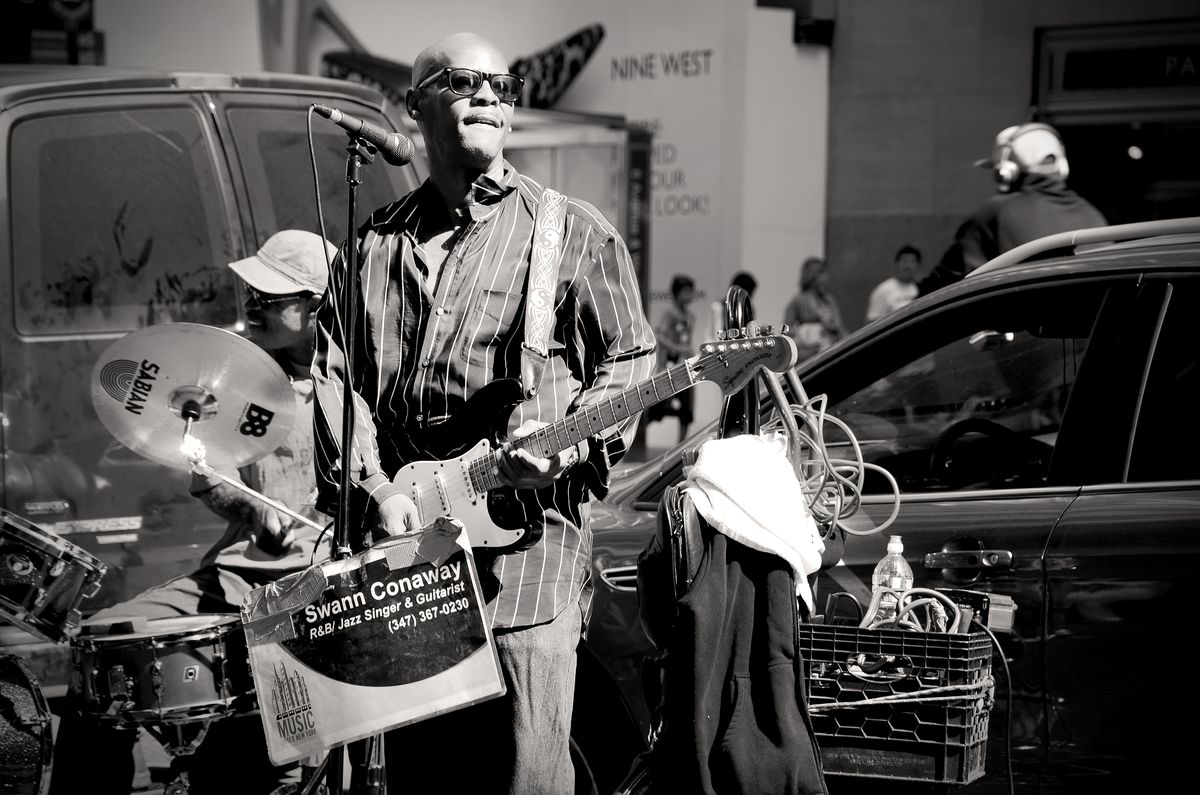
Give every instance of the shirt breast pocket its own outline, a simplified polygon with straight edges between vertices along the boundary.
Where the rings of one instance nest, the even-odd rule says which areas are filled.
[[[459,354],[463,361],[470,362],[473,355],[482,355],[511,336],[524,297],[520,294],[503,291],[484,289],[473,299],[462,328],[462,337]]]

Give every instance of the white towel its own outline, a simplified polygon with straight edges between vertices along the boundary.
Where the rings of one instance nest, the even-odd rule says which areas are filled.
[[[687,473],[685,489],[700,515],[713,527],[730,538],[751,548],[781,557],[792,567],[797,585],[797,594],[811,611],[815,608],[807,576],[819,570],[824,545],[797,477],[786,454],[787,438],[780,432],[766,436],[746,434],[708,441],[700,446],[697,460]]]

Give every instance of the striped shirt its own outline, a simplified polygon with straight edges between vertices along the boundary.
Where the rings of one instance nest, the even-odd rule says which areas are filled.
[[[541,187],[506,163],[500,181],[481,176],[466,204],[451,217],[435,187],[428,181],[403,198],[374,212],[359,231],[359,299],[355,316],[353,375],[355,409],[351,503],[356,514],[370,512],[399,489],[390,480],[407,463],[455,458],[462,429],[476,422],[500,424],[509,405],[464,405],[483,387],[501,378],[519,378],[524,326],[525,290]],[[551,423],[649,378],[654,370],[654,334],[644,314],[635,272],[625,245],[615,228],[585,201],[568,200],[549,354],[537,394],[511,411],[505,433],[529,419]],[[636,414],[588,441],[588,457],[548,488],[516,491],[524,518],[542,529],[541,539],[527,549],[498,554],[475,550],[494,628],[528,626],[549,621],[582,597],[586,613],[591,550],[588,495],[604,497],[609,469],[622,456],[635,428]],[[341,445],[343,379],[345,367],[340,297],[344,288],[344,269],[335,264],[325,302],[319,311],[318,349],[313,366],[318,408],[316,418],[319,508],[336,514]],[[453,243],[432,289],[428,286],[424,242],[454,227]]]

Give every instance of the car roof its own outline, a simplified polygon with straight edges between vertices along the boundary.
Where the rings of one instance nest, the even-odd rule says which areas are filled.
[[[1184,218],[1113,226],[1049,236],[1012,250],[975,270],[966,278],[934,291],[877,320],[856,329],[827,348],[800,362],[795,369],[801,379],[825,366],[826,362],[876,337],[882,328],[906,324],[913,315],[923,316],[938,304],[956,302],[959,296],[1027,282],[1110,273],[1163,273],[1200,270],[1200,218]],[[621,464],[618,477],[611,483],[610,502],[641,491],[651,470],[663,474],[661,457],[653,457],[643,462]],[[719,421],[709,421],[695,428],[687,440],[672,447],[670,453],[693,446],[716,429]],[[1055,252],[1059,256],[1035,258],[1047,252]]]
[[[972,278],[1025,264],[1033,258],[1062,249],[1068,249],[1074,255],[1113,249],[1150,248],[1184,242],[1200,240],[1200,217],[1166,219],[1076,230],[1051,235],[1023,244],[1001,254],[967,275]]]
[[[83,93],[110,92],[226,90],[268,90],[298,93],[338,93],[359,99],[375,107],[383,107],[385,100],[380,91],[365,85],[329,78],[282,73],[237,73],[206,71],[175,71],[99,66],[0,65],[0,110],[34,99]]]
[[[892,313],[856,329],[833,344],[801,362],[797,369],[801,372],[819,369],[827,360],[840,356],[839,351],[854,347],[874,337],[880,327],[905,324],[913,315],[924,315],[934,304],[955,302],[960,295],[993,289],[998,286],[1091,274],[1126,272],[1162,272],[1200,269],[1200,216],[1110,226],[1051,235],[1017,247],[982,265],[965,278],[920,297]]]

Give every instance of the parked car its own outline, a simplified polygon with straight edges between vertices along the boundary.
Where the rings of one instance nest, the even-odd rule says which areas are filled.
[[[1011,762],[1020,791],[1114,791],[1175,781],[1188,764],[1188,725],[1200,701],[1186,673],[1191,657],[1190,616],[1200,564],[1200,218],[1113,227],[1044,239],[998,258],[967,278],[876,321],[795,368],[807,396],[825,395],[829,413],[846,422],[861,446],[863,459],[888,469],[900,487],[896,522],[878,535],[849,535],[842,564],[821,575],[817,608],[828,594],[845,591],[868,599],[871,572],[892,533],[900,535],[918,587],[969,589],[1010,596],[1016,605],[1012,632],[997,634],[1011,677],[996,659],[996,704],[992,711],[985,776],[967,789],[977,792],[1006,785],[1006,732],[1011,731]],[[717,432],[713,423],[655,460],[623,469],[595,513],[594,613],[588,634],[643,727],[650,719],[641,684],[642,660],[653,650],[640,630],[635,576],[637,557],[649,539],[664,488],[683,479],[684,457]],[[865,533],[885,521],[894,504],[886,478],[869,474],[861,507],[846,526]],[[847,437],[830,433],[826,447],[836,457],[850,458]]]

